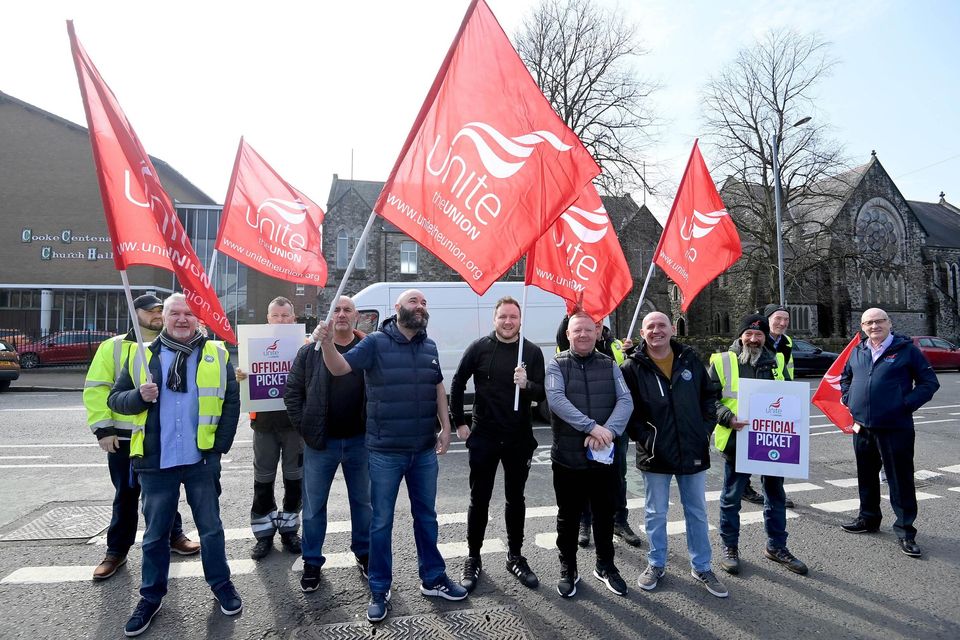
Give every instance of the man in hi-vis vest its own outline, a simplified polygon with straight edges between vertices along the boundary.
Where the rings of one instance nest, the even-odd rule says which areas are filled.
[[[715,446],[725,457],[724,483],[720,498],[720,534],[724,547],[720,562],[722,568],[729,573],[736,574],[740,571],[739,540],[741,498],[750,476],[735,471],[736,451],[736,435],[732,432],[741,430],[747,423],[737,417],[739,380],[745,378],[772,380],[783,380],[784,360],[782,354],[773,354],[765,345],[769,328],[766,316],[751,313],[742,319],[740,326],[739,337],[727,352],[713,354],[710,359],[710,377],[722,391],[717,403],[717,425],[714,431]],[[782,565],[800,575],[807,574],[808,568],[787,549],[785,494],[782,477],[761,476],[764,499],[764,523],[768,539],[764,556]]]
[[[132,473],[129,453],[133,417],[115,413],[107,406],[107,399],[111,389],[122,371],[130,353],[137,345],[133,328],[126,334],[113,337],[101,343],[87,372],[83,393],[88,425],[97,439],[101,449],[107,453],[110,476],[115,490],[111,520],[107,533],[105,557],[93,572],[93,580],[104,580],[112,576],[127,560],[128,551],[134,544],[138,526],[140,487],[136,474]],[[146,341],[153,341],[163,327],[161,299],[146,293],[135,299],[134,304],[141,330],[141,336]],[[178,511],[170,531],[170,551],[183,555],[192,555],[200,552],[200,545],[190,540],[183,532],[181,516]]]
[[[220,477],[220,456],[228,452],[234,440],[240,411],[239,388],[223,342],[210,340],[198,331],[198,322],[183,294],[173,294],[163,302],[163,331],[146,349],[146,364],[133,349],[108,399],[108,406],[117,413],[133,416],[130,444],[130,460],[140,480],[146,530],[143,540],[141,598],[125,628],[126,636],[135,636],[145,632],[166,594],[169,569],[169,532],[175,517],[182,484],[202,542],[201,555],[204,575],[226,616],[240,613],[243,604],[233,585],[225,551],[225,537],[219,511]]]

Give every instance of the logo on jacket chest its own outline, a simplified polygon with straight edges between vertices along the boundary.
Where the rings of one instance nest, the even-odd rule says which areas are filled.
[[[692,372],[688,369],[684,369],[680,374],[680,377],[685,381],[691,381],[693,376]]]

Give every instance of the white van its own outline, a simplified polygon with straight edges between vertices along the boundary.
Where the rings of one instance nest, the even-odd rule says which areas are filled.
[[[479,296],[463,281],[446,282],[393,282],[372,284],[353,296],[359,315],[357,329],[367,333],[376,330],[382,321],[395,313],[394,306],[399,295],[410,288],[424,292],[430,317],[427,330],[428,336],[437,343],[445,385],[449,392],[452,379],[464,351],[471,342],[493,331],[493,314],[496,301],[505,296],[510,296],[522,303],[524,282],[495,282],[483,296]],[[555,355],[557,329],[566,312],[565,300],[531,285],[527,290],[526,306],[522,319],[523,337],[538,345],[544,354],[545,363]],[[472,379],[468,382],[465,394],[465,404],[472,405],[474,389]],[[545,402],[540,409],[541,416],[548,418]]]

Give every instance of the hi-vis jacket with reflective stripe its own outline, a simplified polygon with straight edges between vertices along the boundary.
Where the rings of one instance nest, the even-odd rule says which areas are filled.
[[[198,389],[199,415],[197,446],[201,452],[226,453],[232,444],[239,418],[239,390],[226,348],[221,341],[205,340],[195,348],[199,358],[195,383]],[[133,429],[131,437],[130,454],[134,468],[139,469],[159,468],[160,444],[159,403],[145,403],[140,395],[139,386],[147,381],[148,371],[154,382],[162,384],[163,377],[160,366],[159,351],[161,346],[158,339],[147,348],[147,368],[142,367],[138,357],[129,358],[108,399],[109,407],[115,411],[133,415]]]
[[[738,402],[738,393],[742,367],[745,378],[783,380],[784,359],[782,353],[773,354],[764,347],[761,357],[754,366],[740,364],[738,358],[739,350],[712,354],[710,358],[710,375],[722,388],[720,403],[717,408],[718,422],[714,430],[715,447],[722,452],[726,452],[728,444],[732,446],[735,440],[729,439],[733,429],[728,426],[730,418],[736,417]]]
[[[117,435],[122,440],[129,440],[133,426],[133,416],[113,412],[106,404],[111,389],[122,371],[131,351],[136,345],[134,332],[131,330],[128,334],[116,336],[104,341],[100,344],[87,372],[83,394],[83,401],[86,409],[88,426],[98,439],[109,436]]]
[[[772,337],[768,333],[766,347],[775,353],[782,354],[785,360],[785,380],[794,380],[794,361],[792,353],[793,347],[793,340],[789,335],[783,334],[782,338],[775,348]]]

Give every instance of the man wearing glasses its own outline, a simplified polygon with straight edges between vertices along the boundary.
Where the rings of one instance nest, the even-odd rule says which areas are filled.
[[[900,550],[907,556],[918,558],[923,554],[915,540],[916,530],[913,524],[917,514],[913,464],[915,436],[913,413],[930,400],[939,388],[939,383],[931,366],[910,338],[892,333],[891,321],[884,310],[872,307],[862,314],[861,329],[866,336],[852,352],[841,377],[842,403],[848,407],[855,421],[853,441],[857,467],[860,502],[859,514],[855,520],[841,526],[845,531],[856,534],[877,532],[881,519],[879,470],[885,468],[890,491],[890,501],[896,517],[893,528],[898,537]]]

